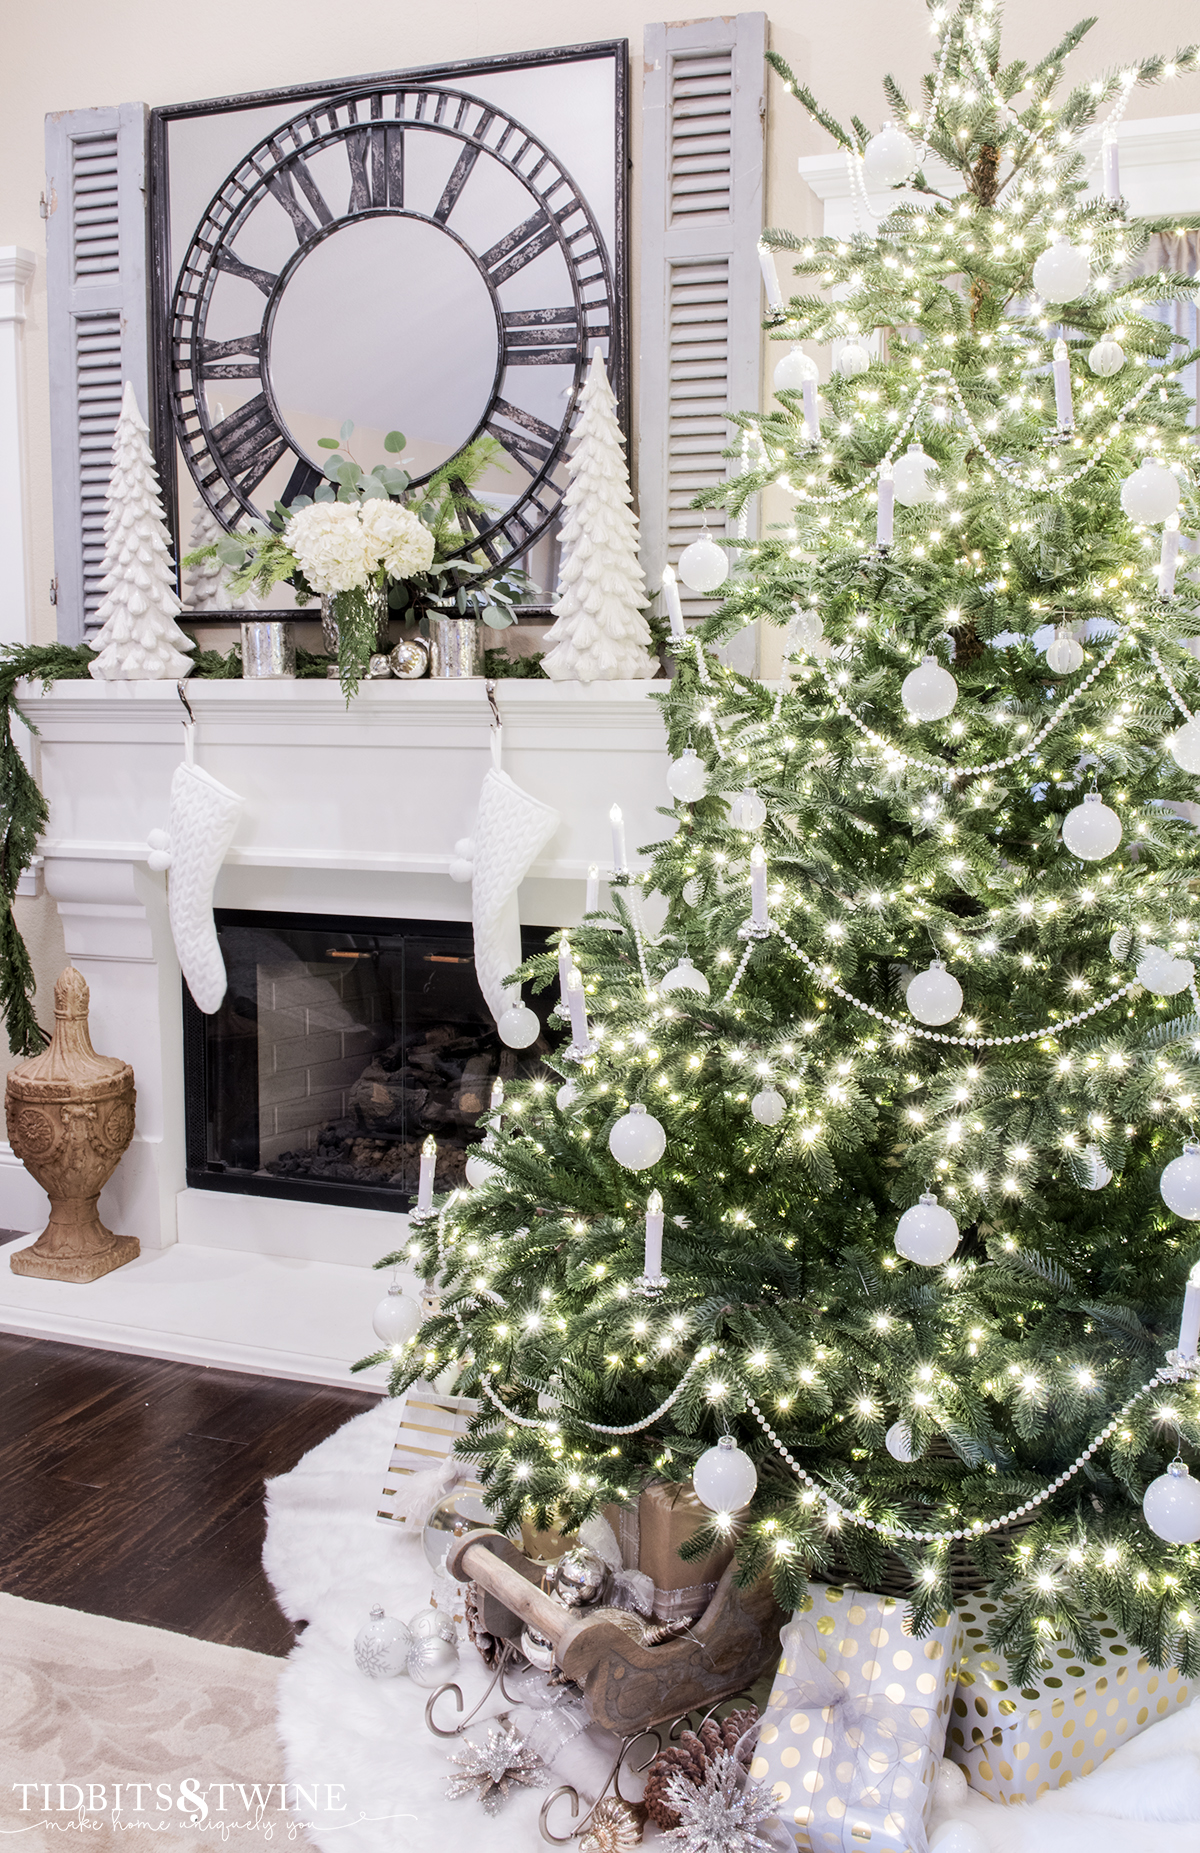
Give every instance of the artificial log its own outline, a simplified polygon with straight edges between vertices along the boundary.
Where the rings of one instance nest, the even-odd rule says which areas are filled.
[[[476,1584],[484,1626],[491,1635],[517,1641],[524,1626],[553,1642],[555,1663],[582,1690],[592,1721],[623,1738],[742,1692],[779,1659],[779,1629],[785,1618],[765,1577],[746,1589],[736,1588],[734,1563],[727,1566],[708,1605],[683,1637],[655,1641],[641,1619],[619,1609],[567,1610],[539,1588],[540,1570],[499,1532],[474,1532],[452,1546],[446,1562],[450,1577]]]
[[[12,1148],[51,1200],[50,1222],[34,1244],[11,1255],[13,1273],[80,1283],[90,1282],[139,1256],[139,1240],[115,1234],[100,1221],[97,1198],[133,1137],[136,1096],[133,1069],[121,1059],[99,1056],[91,1045],[88,1025],[89,987],[80,972],[68,966],[55,985],[55,1030],[48,1050],[8,1072],[6,1090],[7,1131]]]

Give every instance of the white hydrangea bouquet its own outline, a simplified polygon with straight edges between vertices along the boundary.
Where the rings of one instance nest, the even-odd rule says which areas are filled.
[[[353,423],[347,420],[338,439],[318,440],[336,454],[326,463],[326,479],[311,498],[303,495],[287,506],[277,502],[268,521],[252,520],[243,532],[231,534],[186,556],[185,567],[214,556],[233,570],[229,590],[233,596],[249,589],[265,598],[276,584],[290,583],[301,607],[314,597],[329,598],[337,627],[339,676],[348,702],[352,698],[378,644],[381,598],[399,615],[419,619],[426,610],[456,612],[501,628],[513,621],[512,605],[528,587],[523,574],[510,572],[499,578],[486,562],[462,550],[471,530],[464,517],[482,509],[470,491],[499,449],[491,439],[480,440],[444,464],[416,493],[404,468],[384,463],[365,473],[349,452]],[[404,434],[390,431],[384,441],[389,454],[404,450]]]

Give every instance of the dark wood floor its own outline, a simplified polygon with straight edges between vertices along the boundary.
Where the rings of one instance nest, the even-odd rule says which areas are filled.
[[[264,1478],[286,1472],[314,1445],[378,1399],[365,1393],[161,1361],[0,1334],[0,1588],[11,1594],[277,1655],[287,1654],[296,1635],[275,1601],[261,1566]]]

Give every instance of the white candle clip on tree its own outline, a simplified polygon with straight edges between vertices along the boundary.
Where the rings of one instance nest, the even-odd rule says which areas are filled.
[[[131,382],[126,382],[121,411],[113,436],[112,465],[106,501],[103,601],[98,614],[102,627],[92,642],[99,653],[89,666],[92,677],[105,680],[178,679],[189,675],[194,665],[184,652],[194,650],[194,642],[173,622],[181,611],[154,460]]]
[[[581,397],[582,416],[573,436],[561,537],[562,555],[554,624],[545,636],[549,648],[542,665],[547,676],[560,681],[646,679],[655,675],[659,664],[649,650],[651,635],[642,611],[647,604],[644,576],[637,557],[638,521],[632,510],[627,468],[615,399],[599,352],[595,353]]]

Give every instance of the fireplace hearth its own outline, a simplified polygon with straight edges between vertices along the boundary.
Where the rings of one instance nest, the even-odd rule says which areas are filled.
[[[205,1018],[184,989],[188,1186],[400,1211],[415,1197],[422,1141],[432,1132],[438,1143],[436,1190],[462,1185],[469,1148],[484,1136],[477,1122],[488,1107],[494,1081],[535,1074],[551,1044],[546,1024],[554,993],[528,999],[542,1017],[543,1033],[530,1049],[515,1052],[502,1045],[475,978],[470,924],[217,910],[214,917],[230,983],[220,1012]],[[525,956],[546,945],[546,930],[523,930]]]

